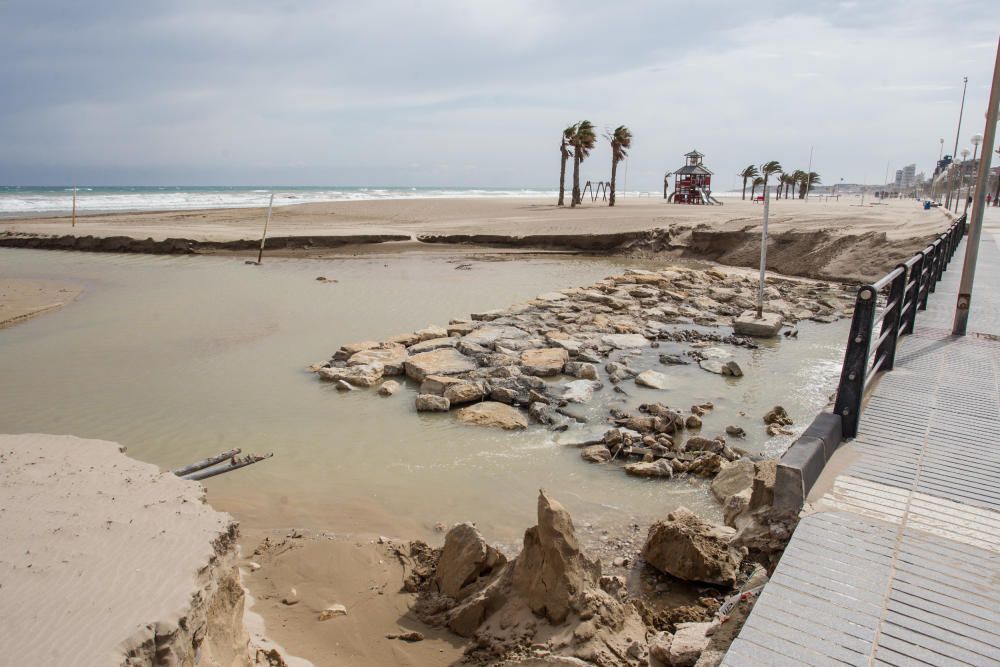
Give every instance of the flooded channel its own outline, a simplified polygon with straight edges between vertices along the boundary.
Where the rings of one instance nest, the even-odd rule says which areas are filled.
[[[261,267],[246,266],[242,258],[111,255],[0,249],[0,277],[67,279],[85,284],[84,296],[63,310],[0,331],[0,432],[66,433],[121,442],[132,456],[169,469],[235,446],[246,452],[275,452],[274,459],[206,482],[210,501],[251,527],[289,527],[427,537],[437,523],[474,520],[491,539],[514,542],[534,520],[536,490],[543,486],[568,507],[578,523],[600,526],[644,525],[682,504],[717,519],[720,512],[704,481],[635,480],[613,466],[590,465],[541,426],[513,433],[458,425],[451,415],[415,413],[413,386],[388,399],[367,391],[340,393],[304,370],[312,362],[327,359],[341,344],[355,340],[380,339],[488,309],[504,307],[546,291],[587,284],[633,265],[610,259],[544,256],[505,261],[434,255],[369,256],[331,260],[269,260]],[[782,339],[756,350],[732,349],[746,376],[736,379],[710,374],[694,366],[661,366],[652,354],[633,364],[638,368],[651,367],[673,376],[671,390],[643,390],[629,381],[623,408],[656,399],[678,409],[711,400],[717,408],[705,417],[704,434],[721,433],[729,422],[743,426],[748,433],[745,449],[777,455],[792,438],[767,438],[760,416],[775,403],[785,405],[801,430],[828,400],[838,374],[847,321],[826,325],[802,322],[798,339]],[[596,427],[608,412],[593,411]],[[338,282],[317,282],[320,274]],[[455,270],[459,261],[472,269]]]

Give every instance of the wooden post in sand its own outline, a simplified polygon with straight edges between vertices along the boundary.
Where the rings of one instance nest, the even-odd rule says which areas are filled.
[[[760,264],[760,274],[758,292],[756,316],[759,320],[763,315],[766,262],[767,249],[768,229],[769,201],[768,186],[765,185],[763,194],[764,198],[763,221],[762,230]]]
[[[257,263],[260,264],[262,260],[262,255],[264,250],[268,224],[271,218],[274,195],[271,192],[269,204],[261,241]]]
[[[73,189],[72,204],[72,219],[71,226],[75,228],[76,210],[76,203],[77,189],[75,185]]]

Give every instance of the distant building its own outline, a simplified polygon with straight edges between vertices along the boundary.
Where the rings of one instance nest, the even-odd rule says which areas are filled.
[[[915,176],[916,172],[916,164],[911,164],[904,167],[901,171],[901,186],[903,190],[912,188],[915,184],[916,180]]]
[[[895,175],[895,179],[894,184],[897,189],[903,187],[903,170],[896,170]]]

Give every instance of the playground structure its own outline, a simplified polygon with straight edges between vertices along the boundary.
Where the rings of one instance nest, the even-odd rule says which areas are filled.
[[[602,181],[598,182],[596,189],[588,179],[581,193],[581,198],[585,197],[589,189],[592,201],[596,201],[600,197],[602,201],[606,201],[610,194],[610,182],[606,183]]]
[[[673,203],[718,205],[723,203],[711,195],[711,178],[713,173],[702,165],[703,154],[693,150],[685,155],[686,164],[675,172],[667,172],[664,178],[664,198]],[[668,195],[669,178],[672,174],[675,178],[674,192]]]

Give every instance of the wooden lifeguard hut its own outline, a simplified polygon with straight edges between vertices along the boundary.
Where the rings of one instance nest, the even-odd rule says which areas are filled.
[[[675,178],[674,192],[669,195],[668,201],[675,203],[694,204],[722,204],[718,200],[711,196],[711,178],[713,173],[702,165],[703,154],[693,150],[685,155],[686,164],[673,173]]]

